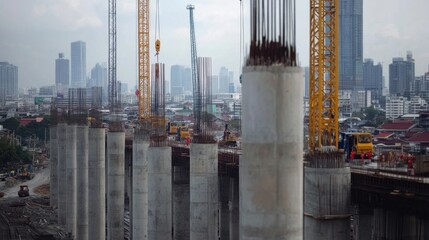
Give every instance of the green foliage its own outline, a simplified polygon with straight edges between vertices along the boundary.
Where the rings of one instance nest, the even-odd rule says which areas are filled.
[[[35,122],[31,122],[25,126],[21,126],[17,129],[16,134],[24,138],[27,138],[34,135],[40,139],[45,141],[45,130],[46,132],[46,137],[49,138],[49,127],[50,123],[49,119],[44,119],[43,121],[39,123]]]
[[[22,150],[21,146],[13,145],[9,139],[5,137],[1,137],[3,138],[0,138],[0,166],[6,166],[7,163],[12,162],[17,162],[30,163],[30,157],[27,153]]]
[[[20,122],[15,118],[9,118],[7,119],[2,123],[3,127],[7,129],[12,131],[16,131],[18,128],[20,124]]]

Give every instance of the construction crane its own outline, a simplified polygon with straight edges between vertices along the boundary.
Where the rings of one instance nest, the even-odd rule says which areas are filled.
[[[146,121],[150,121],[150,61],[149,38],[149,0],[138,0],[137,6],[138,8],[138,76],[138,89],[136,93],[138,100],[138,119],[140,124]],[[161,46],[159,41],[157,46]]]
[[[335,147],[338,151],[338,71],[339,27],[338,23],[339,15],[339,7],[338,0],[310,0],[310,87],[309,130],[309,138],[308,142],[310,151],[320,150],[326,147]]]
[[[191,52],[191,76],[193,87],[193,112],[195,121],[194,134],[199,134],[201,130],[200,122],[201,118],[201,113],[202,109],[201,102],[200,89],[198,77],[197,60],[197,53],[195,36],[194,23],[193,15],[194,5],[187,5],[187,9],[189,10],[190,24],[190,30]]]
[[[116,53],[116,39],[117,41],[116,32],[116,0],[109,0],[108,5],[108,27],[109,31],[108,36],[109,37],[108,41],[108,45],[109,49],[108,56],[108,99],[109,107],[112,113],[115,111],[119,104],[118,100],[117,83],[116,60],[117,60]]]

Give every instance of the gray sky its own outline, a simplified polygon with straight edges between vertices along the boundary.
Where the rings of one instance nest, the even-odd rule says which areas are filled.
[[[87,42],[87,73],[98,62],[107,62],[107,0],[0,0],[0,61],[7,61],[19,67],[19,86],[28,88],[54,84],[55,62],[59,52],[64,52],[67,58],[70,58],[70,42],[80,40]],[[239,25],[240,13],[239,0],[196,0],[182,1],[160,0],[161,22],[161,50],[160,61],[167,64],[167,80],[170,80],[169,69],[172,64],[190,65],[189,14],[185,7],[189,3],[194,4],[196,8],[194,12],[198,55],[213,58],[213,74],[217,74],[222,65],[234,71],[234,76],[237,82],[240,70],[239,45]],[[405,57],[407,49],[413,51],[416,62],[416,75],[420,75],[427,71],[429,62],[429,46],[427,42],[429,35],[427,28],[429,17],[427,10],[429,6],[429,0],[364,0],[364,58],[373,58],[375,62],[383,62],[384,74],[387,80],[388,65],[393,57]],[[136,0],[117,0],[118,40],[118,79],[129,83],[131,87],[136,84]],[[297,38],[299,58],[302,66],[308,65],[309,0],[297,0]],[[153,13],[155,2],[153,0],[150,5]],[[245,3],[245,15],[248,15],[248,7]],[[249,30],[246,26],[246,41],[248,37]],[[154,41],[152,30],[151,45]]]

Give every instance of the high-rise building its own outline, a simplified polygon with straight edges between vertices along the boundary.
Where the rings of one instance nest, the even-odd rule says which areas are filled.
[[[363,61],[363,29],[362,25],[363,19],[363,0],[340,0],[339,15],[339,23],[340,27],[339,38],[339,89],[344,90],[361,89],[363,86],[363,69],[362,65]]]
[[[0,100],[2,101],[7,98],[17,98],[18,96],[18,67],[8,63],[9,62],[0,62]]]
[[[107,104],[108,98],[108,83],[107,72],[107,68],[106,64],[102,64],[98,63],[91,69],[91,78],[89,82],[88,87],[101,87],[102,99],[103,104]]]
[[[64,95],[69,92],[68,91],[70,76],[70,64],[69,59],[65,59],[64,57],[64,53],[59,53],[59,56],[57,60],[56,58],[55,65],[55,83],[57,91],[57,93]]]
[[[82,88],[86,87],[86,43],[82,41],[71,42],[71,84],[70,82],[71,87],[76,88]]]
[[[224,67],[221,67],[219,74],[219,93],[229,93],[229,85],[233,80],[233,72]]]
[[[171,79],[170,85],[171,83],[171,92],[172,96],[180,95],[183,94],[184,90],[184,84],[183,84],[185,76],[185,68],[184,66],[176,65],[172,65],[171,68],[170,75],[171,73],[170,81]]]
[[[212,90],[212,94],[215,94],[219,93],[219,79],[218,75],[213,75],[211,79],[213,80],[211,80]]]
[[[392,62],[389,66],[389,90],[390,94],[394,94],[402,96],[406,93],[411,91],[414,83],[415,73],[415,65],[413,57],[411,52],[407,52],[407,59],[405,60],[399,57],[397,58],[393,58]]]
[[[381,63],[379,63],[375,65],[372,59],[365,59],[364,63],[363,64],[363,86],[366,91],[371,91],[372,100],[379,100],[382,95],[383,85],[383,68]]]

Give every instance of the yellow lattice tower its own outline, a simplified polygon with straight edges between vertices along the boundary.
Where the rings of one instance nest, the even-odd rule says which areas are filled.
[[[138,0],[138,55],[139,75],[138,90],[137,94],[138,102],[138,114],[139,122],[141,123],[146,120],[149,121],[150,117],[150,61],[149,38],[149,0]]]
[[[309,150],[313,151],[323,146],[336,146],[338,150],[338,75],[339,23],[339,7],[338,0],[310,0],[310,96],[309,129]]]

